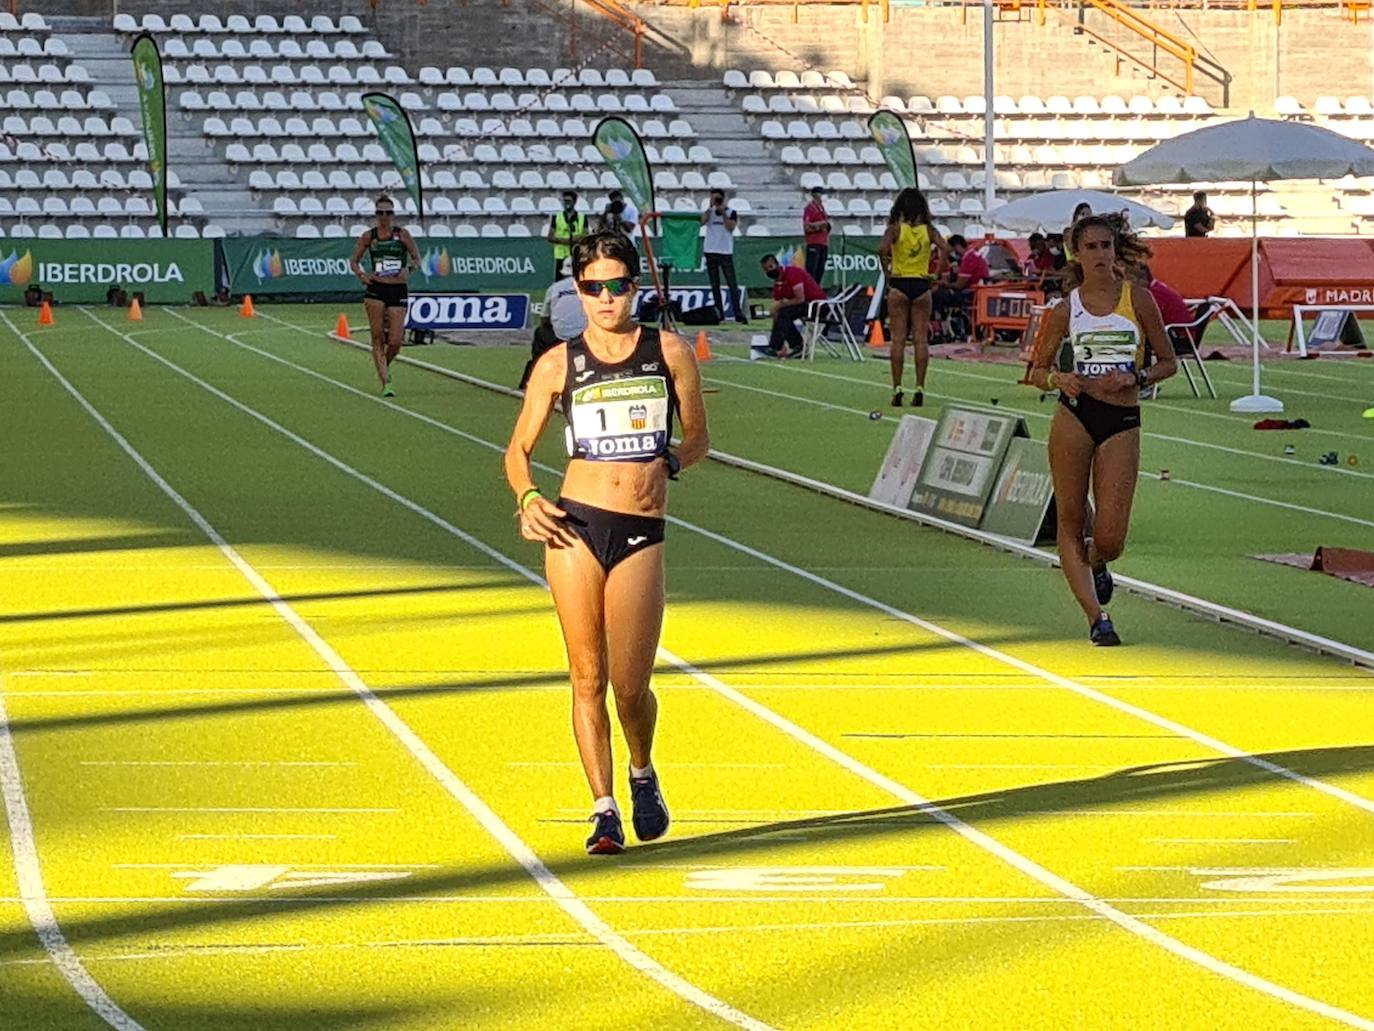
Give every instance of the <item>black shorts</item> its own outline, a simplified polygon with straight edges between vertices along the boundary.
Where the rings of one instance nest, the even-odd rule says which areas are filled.
[[[925,278],[917,277],[901,277],[889,279],[889,287],[901,293],[910,301],[915,301],[919,299],[931,290],[931,281]]]
[[[566,524],[587,546],[607,574],[623,560],[638,552],[665,540],[665,519],[613,512],[560,497],[555,504],[567,513]]]
[[[1059,400],[1079,421],[1092,439],[1094,446],[1100,446],[1113,436],[1127,430],[1140,428],[1140,406],[1118,406],[1101,401],[1081,392],[1077,398],[1071,399],[1061,394]]]
[[[391,284],[374,282],[367,285],[364,298],[382,301],[387,308],[395,307],[406,308],[408,298],[408,287],[405,283]]]

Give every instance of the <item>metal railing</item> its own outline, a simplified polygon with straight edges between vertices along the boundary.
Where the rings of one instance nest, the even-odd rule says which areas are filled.
[[[1036,0],[1037,23],[1044,25],[1048,14],[1071,27],[1075,33],[1088,36],[1112,52],[1119,67],[1124,62],[1136,65],[1153,77],[1161,79],[1187,95],[1193,95],[1199,76],[1211,80],[1222,88],[1222,106],[1228,106],[1232,74],[1213,59],[1199,52],[1193,44],[1158,25],[1134,8],[1115,0],[1083,0],[1069,4],[1052,0]],[[1088,8],[1098,12],[1130,36],[1143,42],[1150,48],[1147,59],[1087,24],[1084,17]],[[1181,64],[1181,71],[1166,70],[1161,65],[1161,58],[1173,58]]]
[[[576,60],[579,43],[579,29],[575,6],[580,2],[612,29],[629,37],[628,42],[621,37],[621,47],[615,47],[606,40],[593,37],[593,49],[603,52],[609,49],[619,49],[636,69],[643,67],[645,41],[651,41],[667,49],[679,52],[686,50],[682,45],[640,17],[628,6],[618,0],[568,0],[567,5],[557,4],[551,0],[530,0],[533,4],[549,14],[555,21],[567,27],[570,56]],[[504,6],[510,0],[502,0]]]

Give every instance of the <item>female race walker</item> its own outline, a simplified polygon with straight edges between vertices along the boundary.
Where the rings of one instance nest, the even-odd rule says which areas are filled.
[[[667,481],[704,457],[710,445],[694,350],[680,337],[632,321],[640,256],[623,232],[603,230],[575,243],[570,264],[588,321],[585,332],[545,352],[535,365],[505,458],[506,476],[517,500],[522,537],[545,544],[545,568],[565,642],[573,692],[573,730],[594,803],[588,854],[614,854],[624,850],[625,836],[613,791],[612,751],[606,696],[609,681],[629,752],[633,826],[640,841],[654,840],[668,831],[669,817],[650,758],[659,706],[650,686],[664,612],[664,542]],[[567,421],[566,442],[570,458],[557,502],[544,498],[531,478],[530,455],[559,401]],[[669,449],[675,412],[681,423],[681,445]]]
[[[1129,266],[1149,256],[1120,215],[1088,215],[1072,225],[1070,244],[1081,269],[1081,284],[1050,312],[1028,381],[1043,390],[1059,390],[1059,400],[1049,432],[1049,455],[1057,512],[1057,544],[1064,576],[1090,623],[1090,639],[1095,646],[1121,644],[1109,616],[1101,609],[1111,598],[1114,584],[1106,565],[1120,556],[1124,548],[1139,466],[1140,430],[1139,390],[1175,374],[1176,361],[1151,292],[1122,279],[1117,263]],[[1093,539],[1085,540],[1085,513],[1090,479],[1096,511]],[[1052,369],[1062,350],[1073,357]],[[1146,368],[1146,347],[1155,355],[1155,364]]]
[[[408,299],[407,279],[410,273],[420,266],[420,258],[415,242],[407,230],[393,225],[395,206],[390,196],[380,196],[376,202],[377,225],[369,229],[358,239],[349,267],[365,286],[364,303],[370,328],[372,356],[384,397],[396,396],[390,382],[389,366],[402,347]],[[365,254],[370,258],[371,272],[364,271],[360,262]]]
[[[948,246],[933,224],[927,200],[918,188],[908,188],[901,191],[893,204],[886,229],[878,248],[879,259],[888,283],[887,302],[891,328],[890,364],[893,390],[892,407],[902,407],[903,362],[908,330],[913,342],[916,385],[911,401],[912,407],[923,406],[923,391],[929,360],[928,336],[932,302],[931,258],[933,249],[938,251],[942,259],[948,254]]]

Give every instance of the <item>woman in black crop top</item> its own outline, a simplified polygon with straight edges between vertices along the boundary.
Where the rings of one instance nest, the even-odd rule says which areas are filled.
[[[590,855],[622,852],[625,838],[613,792],[613,771],[606,691],[610,683],[628,748],[634,829],[640,841],[654,840],[666,832],[669,819],[650,756],[658,711],[650,680],[659,641],[664,603],[663,547],[668,480],[704,457],[710,444],[694,351],[681,337],[633,322],[639,256],[623,233],[603,232],[583,238],[573,248],[572,269],[589,322],[584,334],[549,349],[535,364],[505,460],[506,475],[517,501],[522,536],[545,545],[545,566],[567,649],[573,692],[575,737],[594,803],[594,830],[585,844]],[[532,481],[530,456],[559,402],[566,418],[567,469],[557,502],[546,499]],[[670,448],[675,416],[681,427],[681,443]]]

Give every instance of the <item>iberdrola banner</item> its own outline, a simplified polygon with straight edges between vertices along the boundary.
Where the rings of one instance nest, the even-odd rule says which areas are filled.
[[[597,126],[593,134],[593,143],[620,183],[624,193],[638,207],[642,224],[648,214],[655,212],[652,172],[643,144],[634,128],[624,119],[612,116],[603,119]]]
[[[868,122],[868,128],[899,188],[916,187],[918,183],[916,163],[912,143],[905,124],[894,112],[881,110],[872,115]]]
[[[161,57],[154,36],[143,32],[132,44],[131,55],[134,68],[149,168],[153,182],[156,208],[163,237],[168,236],[166,116],[166,101]]]
[[[361,99],[365,111],[375,127],[380,143],[400,174],[406,189],[416,205],[417,217],[423,218],[423,196],[416,141],[412,125],[405,111],[395,99],[385,93],[371,92],[363,95]]]

